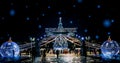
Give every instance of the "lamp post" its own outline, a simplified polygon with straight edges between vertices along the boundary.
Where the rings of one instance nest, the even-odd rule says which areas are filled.
[[[86,43],[84,42],[86,42],[84,38],[84,37],[81,38],[82,42],[82,44],[81,48],[82,46],[81,50],[81,54],[83,58],[84,59],[80,61],[83,63],[86,63],[86,55],[87,57],[86,52]]]
[[[31,53],[32,63],[33,61],[33,57],[32,54],[33,56],[32,51],[32,46],[33,48],[32,43],[33,42],[35,41],[35,38],[33,37],[28,38],[30,39],[31,43]]]
[[[90,36],[86,36],[85,38],[89,43],[89,40],[92,38]]]
[[[90,43],[90,41],[88,41],[92,38],[90,36],[86,36],[86,41]],[[88,51],[86,52],[89,52],[91,55],[91,47],[88,47]],[[88,46],[89,46],[89,45],[88,44]]]

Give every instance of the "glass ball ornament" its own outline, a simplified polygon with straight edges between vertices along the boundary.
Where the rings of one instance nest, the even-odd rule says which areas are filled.
[[[18,45],[17,43],[16,45],[16,43],[12,41],[13,42],[6,42],[8,41],[4,42],[1,46],[1,54],[3,58],[8,58],[5,60],[7,61],[7,59],[11,60],[19,60],[20,54],[20,49]]]
[[[108,40],[104,42],[103,43],[101,46],[102,58],[111,59],[113,59],[113,56],[117,56],[119,52],[119,46],[117,42],[113,40]]]
[[[1,48],[0,51],[0,61],[3,60],[3,56]]]

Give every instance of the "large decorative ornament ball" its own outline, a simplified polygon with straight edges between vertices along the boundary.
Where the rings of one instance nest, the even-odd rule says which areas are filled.
[[[1,45],[1,53],[4,58],[7,58],[13,60],[18,60],[18,59],[20,55],[20,49],[18,45],[14,42],[13,41],[11,42],[6,42]]]
[[[3,58],[3,56],[1,48],[0,51],[0,62]]]
[[[119,51],[119,46],[117,42],[112,40],[110,41],[108,40],[104,42],[101,46],[101,51],[104,58],[107,58],[112,59],[114,57],[112,56],[118,55]]]

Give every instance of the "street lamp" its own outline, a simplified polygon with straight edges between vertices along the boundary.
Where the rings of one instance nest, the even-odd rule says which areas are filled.
[[[86,36],[85,39],[89,41],[91,37],[90,36]]]
[[[32,52],[32,42],[36,41],[35,40],[35,37],[31,37],[29,38],[31,42],[31,54]],[[32,53],[31,56],[32,58]],[[33,62],[33,57],[32,60]]]
[[[36,41],[35,40],[35,38],[34,37],[30,37],[31,45],[31,52],[32,50],[32,42]]]
[[[30,37],[30,41],[35,41],[35,37]]]
[[[89,37],[88,35],[88,42],[91,38],[90,35]]]
[[[85,37],[86,41],[90,43],[89,40],[92,38],[89,36],[87,36]],[[91,55],[91,49],[92,48],[88,47],[88,53],[89,51]]]

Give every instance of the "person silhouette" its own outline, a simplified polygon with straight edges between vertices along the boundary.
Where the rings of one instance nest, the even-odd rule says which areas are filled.
[[[58,60],[59,54],[59,50],[56,51],[57,58]]]

